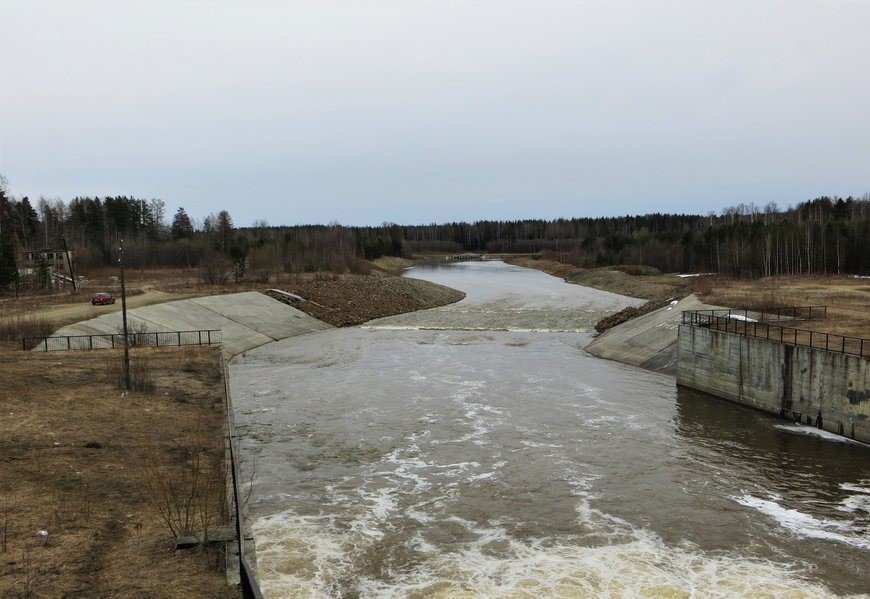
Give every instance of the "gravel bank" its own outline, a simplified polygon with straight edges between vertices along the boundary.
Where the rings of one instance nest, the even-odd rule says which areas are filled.
[[[340,327],[358,325],[373,319],[442,306],[457,302],[465,297],[464,293],[444,286],[416,279],[387,276],[353,275],[343,275],[319,277],[284,290],[300,297],[302,301],[273,293],[269,295],[331,325]]]

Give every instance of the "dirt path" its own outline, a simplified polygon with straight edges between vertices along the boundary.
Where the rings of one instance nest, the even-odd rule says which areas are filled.
[[[83,296],[81,302],[53,307],[42,310],[41,313],[44,317],[60,326],[85,320],[108,313],[121,311],[121,301],[119,297],[114,305],[98,306],[91,305],[88,297]],[[169,293],[151,288],[140,294],[127,298],[127,308],[132,309],[197,296],[198,294]]]

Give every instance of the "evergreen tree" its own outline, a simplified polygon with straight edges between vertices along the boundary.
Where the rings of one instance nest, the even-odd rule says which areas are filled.
[[[18,275],[15,246],[13,239],[12,217],[13,207],[6,195],[5,188],[5,180],[0,175],[0,291],[4,290],[17,280]]]
[[[218,213],[216,225],[220,247],[224,252],[228,251],[233,231],[233,222],[231,217],[226,210],[223,210]]]
[[[177,239],[192,238],[194,235],[194,229],[190,219],[183,208],[179,207],[173,219],[170,232],[173,239]]]

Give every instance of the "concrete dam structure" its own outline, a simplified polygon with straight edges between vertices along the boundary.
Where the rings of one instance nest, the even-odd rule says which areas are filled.
[[[677,384],[810,425],[866,443],[870,443],[870,359],[866,355],[870,349],[865,342],[853,345],[861,348],[850,353],[846,341],[863,341],[839,337],[832,344],[825,335],[823,347],[802,345],[795,332],[795,343],[790,343],[789,333],[783,336],[784,327],[775,327],[771,337],[769,325],[750,326],[749,330],[767,327],[766,336],[745,334],[746,326],[735,326],[733,332],[696,319],[679,326]]]
[[[181,300],[128,310],[128,319],[131,330],[155,332],[162,331],[178,331],[200,329],[221,329],[224,352],[230,357],[272,341],[333,327],[300,311],[258,292],[243,292]],[[121,312],[112,312],[95,318],[59,329],[53,335],[64,336],[114,334],[122,330]]]

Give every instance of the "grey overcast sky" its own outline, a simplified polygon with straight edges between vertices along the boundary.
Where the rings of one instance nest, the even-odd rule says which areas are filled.
[[[15,197],[72,199],[76,195],[124,195],[165,200],[169,217],[182,205],[194,219],[226,208],[240,227],[262,218],[273,224],[328,223],[367,225],[388,221],[409,224],[462,220],[599,216],[661,212],[705,213],[741,203],[788,205],[820,195],[860,195],[870,190],[870,0],[631,1],[486,0],[304,1],[76,1],[0,0],[0,170]]]

